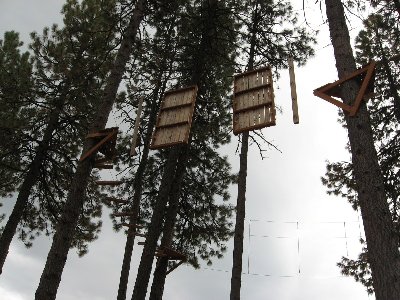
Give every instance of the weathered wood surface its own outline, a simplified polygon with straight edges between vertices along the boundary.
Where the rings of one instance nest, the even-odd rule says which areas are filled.
[[[266,127],[275,125],[275,116],[276,114],[274,102],[273,84],[271,68],[265,67],[260,69],[236,75],[234,81],[233,119],[233,131],[235,135],[246,131],[260,129]]]
[[[154,131],[150,148],[153,149],[162,148],[183,143],[187,143],[189,136],[192,120],[197,92],[197,86],[192,86],[190,87],[169,91],[165,93],[158,117],[156,127]]]
[[[138,135],[138,130],[139,130],[141,114],[143,101],[144,101],[144,97],[142,96],[141,95],[139,102],[136,116],[134,130],[132,138],[132,142],[130,151],[130,155],[133,156],[137,155],[136,149],[135,148],[137,147]]]
[[[289,57],[288,60],[289,73],[290,83],[291,93],[292,105],[293,119],[293,123],[295,124],[299,124],[298,104],[296,86],[295,74],[294,67],[294,62],[292,57]]]
[[[373,93],[374,89],[374,77],[376,65],[376,61],[372,61],[371,63],[338,80],[332,83],[329,83],[314,90],[314,95],[327,101],[341,108],[351,116],[355,116],[359,109],[361,104],[362,100],[368,98]],[[343,102],[335,98],[341,98],[341,92],[343,85],[351,80],[353,80],[360,84],[360,89],[353,104],[349,106],[347,99],[343,99]]]

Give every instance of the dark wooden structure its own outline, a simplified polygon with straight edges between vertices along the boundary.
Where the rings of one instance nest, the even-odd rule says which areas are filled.
[[[115,150],[116,142],[118,131],[118,127],[112,127],[114,128],[109,128],[101,130],[100,131],[91,133],[86,136],[86,139],[92,139],[96,141],[95,145],[82,155],[79,161],[82,161],[89,157],[89,156],[97,154],[98,152],[104,155],[103,157],[95,161],[95,167],[101,167],[99,168],[107,167],[106,163],[112,161],[115,156]]]
[[[243,132],[259,129],[276,125],[275,118],[276,113],[274,99],[272,73],[270,66],[258,69],[239,74],[234,76],[234,87],[233,110],[233,133],[236,135]]]
[[[163,101],[162,101],[151,143],[150,148],[155,149],[167,147],[179,144],[184,144],[188,142],[192,121],[197,93],[197,85],[169,91],[165,93]]]
[[[323,99],[341,108],[351,116],[355,116],[361,104],[362,99],[366,99],[370,98],[373,94],[374,88],[374,79],[376,63],[377,62],[373,61],[371,63],[357,70],[351,74],[332,83],[327,84],[314,90],[314,95]],[[349,105],[343,102],[338,100],[341,96],[341,89],[343,85],[350,80],[354,80],[360,85],[360,89],[354,102],[353,105]]]

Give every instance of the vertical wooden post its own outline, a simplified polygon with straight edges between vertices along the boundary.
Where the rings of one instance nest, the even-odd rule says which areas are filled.
[[[137,141],[138,131],[140,123],[140,118],[142,109],[142,105],[144,98],[144,96],[141,96],[140,98],[136,117],[134,130],[132,139],[132,143],[130,153],[131,156],[133,156],[137,155],[137,153],[135,149],[137,145],[136,146]]]
[[[299,122],[298,107],[297,98],[296,85],[295,78],[294,67],[293,58],[289,56],[288,61],[289,73],[290,79],[291,95],[292,101],[293,121],[294,124],[298,124]]]

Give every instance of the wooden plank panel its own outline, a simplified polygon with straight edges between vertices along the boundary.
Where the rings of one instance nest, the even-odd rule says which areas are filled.
[[[187,142],[191,126],[197,92],[197,86],[193,86],[191,87],[185,88],[173,91],[166,92],[159,114],[155,132],[154,130],[151,146],[152,149],[160,148]]]
[[[246,131],[260,129],[265,127],[274,126],[275,124],[275,107],[267,106],[262,106],[255,109],[242,112],[234,115],[234,119],[233,128],[234,134],[237,134]]]

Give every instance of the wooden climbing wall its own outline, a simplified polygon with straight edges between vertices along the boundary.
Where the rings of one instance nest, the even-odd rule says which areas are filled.
[[[153,134],[150,148],[155,149],[162,148],[174,145],[186,143],[188,142],[197,93],[197,85],[175,90],[167,91],[161,104],[155,130]]]
[[[271,69],[267,66],[262,68],[235,75],[234,80],[233,118],[233,132],[235,135],[246,131],[258,129],[275,125],[275,118],[276,112],[274,103],[273,82]]]

